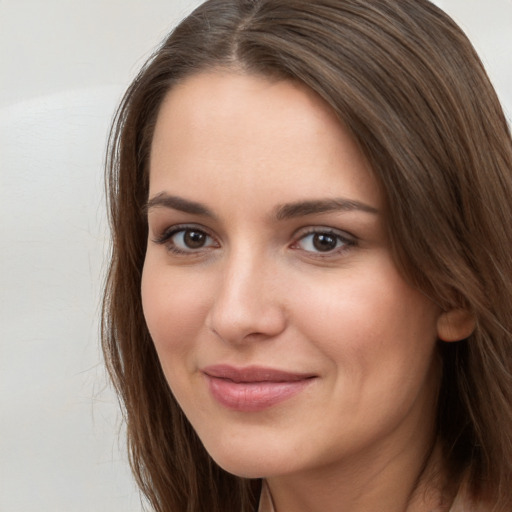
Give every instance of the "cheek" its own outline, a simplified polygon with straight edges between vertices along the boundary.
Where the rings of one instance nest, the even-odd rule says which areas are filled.
[[[342,424],[357,438],[390,431],[414,410],[421,410],[426,422],[435,401],[439,376],[435,364],[437,307],[423,295],[407,285],[393,269],[389,272],[367,273],[342,280],[328,290],[317,288],[308,294],[307,305],[299,316],[301,324],[300,328],[315,345],[329,365],[329,370],[325,372],[329,391],[322,406],[332,417],[332,436],[336,436],[338,425]]]
[[[165,355],[184,356],[193,344],[199,332],[204,326],[204,319],[208,309],[204,284],[197,278],[185,277],[169,268],[158,267],[149,261],[145,265],[143,270],[141,291],[143,310],[148,328],[162,363],[165,367]],[[198,293],[198,289],[202,289],[202,294]]]
[[[296,316],[301,323],[301,330],[308,333],[308,338],[315,341],[318,348],[336,365],[347,365],[346,370],[354,374],[371,371],[382,375],[386,370],[394,374],[399,367],[403,372],[412,367],[416,370],[420,367],[426,369],[432,359],[436,340],[436,326],[439,308],[419,292],[408,285],[400,276],[392,263],[380,260],[373,273],[371,266],[367,266],[364,272],[348,272],[346,278],[341,278],[332,283],[325,282],[315,287],[309,287],[307,297],[296,303],[302,314]]]

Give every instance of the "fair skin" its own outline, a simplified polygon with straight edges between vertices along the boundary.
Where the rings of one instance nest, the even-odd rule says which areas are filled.
[[[440,374],[435,347],[447,314],[404,280],[393,261],[387,236],[384,198],[364,156],[324,102],[300,84],[226,71],[196,73],[169,92],[159,113],[151,151],[148,214],[149,236],[142,282],[144,314],[164,372],[173,393],[213,459],[227,471],[249,478],[266,478],[278,512],[395,512],[404,511],[427,512],[441,505],[437,490],[421,487],[426,467],[439,470],[439,457],[434,448],[435,406]],[[285,385],[275,376],[282,373]]]

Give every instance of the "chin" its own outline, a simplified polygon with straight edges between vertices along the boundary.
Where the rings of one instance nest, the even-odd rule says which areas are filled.
[[[269,476],[268,472],[263,469],[265,468],[260,468],[259,465],[256,466],[250,462],[245,463],[242,461],[230,461],[226,464],[223,464],[216,460],[215,461],[222,469],[231,474],[238,477],[248,479],[254,479],[265,478]]]
[[[252,479],[263,478],[288,472],[290,468],[290,463],[283,454],[279,454],[277,450],[267,447],[257,446],[252,448],[248,446],[241,448],[232,442],[224,450],[217,446],[212,449],[208,446],[205,446],[209,454],[218,466],[229,473],[242,478]]]
[[[248,479],[262,479],[285,474],[290,471],[285,470],[278,464],[273,461],[267,463],[263,461],[254,462],[253,460],[222,460],[214,459],[217,464],[224,470],[229,473],[238,477]]]

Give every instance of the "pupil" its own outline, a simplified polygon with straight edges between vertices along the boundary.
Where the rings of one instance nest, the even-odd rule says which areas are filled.
[[[326,252],[335,249],[337,244],[337,240],[335,236],[327,234],[315,234],[313,240],[313,244],[315,248],[319,251]]]
[[[204,245],[206,237],[204,233],[199,232],[195,231],[186,231],[184,237],[184,241],[186,246],[192,249],[200,248]]]

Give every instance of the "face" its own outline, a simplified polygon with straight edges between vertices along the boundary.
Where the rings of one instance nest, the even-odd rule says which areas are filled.
[[[325,103],[307,88],[289,81],[272,81],[259,77],[219,71],[199,74],[187,79],[168,94],[159,113],[151,151],[148,214],[149,236],[142,282],[144,315],[170,388],[210,454],[226,470],[246,477],[267,477],[318,470],[407,453],[419,456],[431,440],[438,380],[435,350],[439,310],[437,306],[403,280],[394,263],[386,234],[384,197],[362,153]]]

